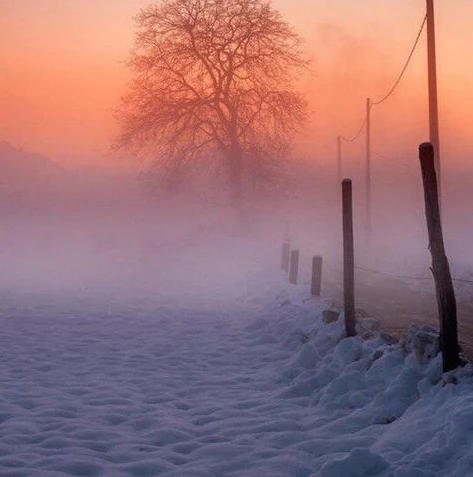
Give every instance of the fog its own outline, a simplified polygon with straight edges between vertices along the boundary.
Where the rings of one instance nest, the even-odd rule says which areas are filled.
[[[325,475],[473,475],[472,426],[473,326],[473,176],[471,118],[473,108],[472,1],[318,0],[179,1],[121,0],[117,2],[37,0],[0,0],[3,40],[0,44],[0,277],[2,396],[0,400],[0,467],[9,475]],[[441,219],[455,296],[443,260],[436,260],[436,284],[433,275],[418,147],[431,140],[441,172]],[[354,288],[343,264],[342,178],[350,178],[353,186]],[[314,292],[315,256],[322,257],[321,294]],[[430,7],[436,2],[436,26]],[[288,243],[292,261],[286,270]]]
[[[296,159],[285,165],[277,194],[267,186],[264,192],[251,196],[247,209],[247,222],[244,227],[222,190],[218,193],[201,184],[187,187],[179,196],[148,187],[132,173],[88,168],[68,170],[55,166],[44,157],[4,146],[2,160],[6,172],[1,191],[3,207],[0,241],[0,255],[4,270],[0,285],[4,292],[23,293],[45,293],[56,295],[105,296],[118,299],[134,297],[191,301],[200,306],[217,302],[228,305],[238,303],[238,293],[250,277],[269,267],[277,273],[281,243],[286,238],[291,239],[291,246],[301,250],[301,280],[308,279],[311,256],[318,253],[324,257],[324,272],[328,278],[339,275],[342,261],[340,189],[334,168],[313,161]],[[352,162],[347,173],[354,181],[356,265],[396,275],[430,276],[430,265],[419,163],[413,150],[412,159],[399,167],[384,168],[378,165],[373,168],[373,234],[368,243],[364,228],[364,175],[361,158]],[[455,173],[450,170],[444,184],[444,224],[447,252],[457,276],[468,277],[473,266],[473,254],[469,246],[473,239],[473,218],[470,211],[472,200],[472,179],[459,171]],[[15,168],[8,166],[7,157],[14,158]]]
[[[7,156],[15,159],[16,169],[10,168],[8,178],[2,185],[1,192],[3,207],[1,216],[0,255],[4,270],[0,282],[3,293],[45,293],[51,295],[103,297],[118,299],[125,298],[188,297],[197,303],[235,298],[235,285],[256,269],[254,264],[262,262],[254,253],[255,246],[251,238],[242,234],[233,208],[202,192],[187,192],[180,196],[170,195],[154,190],[137,178],[136,174],[91,168],[67,170],[54,166],[45,158],[3,145],[2,163],[8,168]],[[253,237],[264,229],[269,230],[269,224],[262,224],[251,233]],[[263,255],[268,252],[262,247]]]

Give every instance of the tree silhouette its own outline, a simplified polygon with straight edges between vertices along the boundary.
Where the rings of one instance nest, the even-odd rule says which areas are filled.
[[[164,0],[160,3],[143,8],[136,17],[137,30],[134,48],[129,63],[133,76],[127,92],[122,99],[117,116],[121,129],[117,142],[118,146],[144,151],[152,154],[160,170],[175,181],[192,165],[207,157],[217,157],[230,179],[232,200],[237,206],[242,204],[245,183],[265,178],[272,165],[283,155],[293,134],[306,117],[306,100],[293,86],[299,72],[308,66],[300,49],[301,39],[268,2],[260,0]]]

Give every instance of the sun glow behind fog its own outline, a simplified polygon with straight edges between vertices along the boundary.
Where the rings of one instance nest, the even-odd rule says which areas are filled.
[[[132,17],[148,0],[60,2],[49,0],[6,0],[0,4],[0,14],[4,20],[2,50],[3,86],[0,95],[1,109],[0,136],[18,146],[40,151],[63,163],[110,163],[113,158],[105,157],[115,130],[112,114],[128,78],[124,63],[132,46],[134,29]],[[357,2],[346,0],[289,1],[279,0],[273,4],[306,40],[308,53],[312,57],[315,75],[303,79],[303,87],[309,96],[312,113],[311,122],[298,140],[299,148],[317,155],[317,161],[328,161],[337,134],[351,135],[362,117],[365,98],[382,96],[392,83],[411,45],[424,11],[424,1],[409,2],[403,6],[394,0]],[[469,50],[473,5],[467,0],[454,0],[449,2],[437,2],[439,75],[443,144],[445,149],[454,156],[451,160],[455,166],[465,165],[466,147],[471,146],[467,122],[473,103],[473,64]],[[375,146],[386,152],[398,152],[400,140],[409,148],[427,136],[426,109],[425,55],[421,50],[416,56],[396,99],[381,111],[375,123]]]
[[[435,300],[432,280],[386,280],[383,273],[415,277],[428,277],[430,264],[417,145],[427,138],[425,51],[418,52],[394,100],[372,111],[373,157],[373,237],[365,237],[365,164],[363,135],[358,146],[343,145],[343,175],[354,179],[355,265],[383,271],[366,276],[356,269],[356,307],[365,308],[370,319],[357,319],[358,336],[346,338],[342,307],[342,229],[340,187],[335,158],[335,136],[355,134],[363,117],[366,97],[380,98],[392,85],[422,19],[424,0],[273,0],[285,18],[306,38],[315,73],[299,79],[310,100],[311,120],[297,138],[293,157],[281,165],[282,175],[263,187],[245,182],[241,201],[232,201],[223,171],[211,171],[215,158],[204,158],[207,167],[189,169],[179,195],[137,176],[132,159],[121,163],[109,150],[115,128],[112,113],[129,78],[123,63],[133,43],[133,14],[151,0],[0,0],[1,33],[0,52],[0,312],[2,381],[5,392],[0,400],[0,469],[20,475],[259,475],[262,471],[295,475],[419,475],[434,469],[445,475],[471,475],[472,437],[471,365],[442,377],[437,334],[422,327],[398,343],[385,332],[421,320],[433,326]],[[441,108],[445,198],[443,223],[454,276],[473,279],[473,234],[470,112],[473,108],[473,69],[469,50],[473,11],[472,0],[438,0]],[[282,239],[300,252],[298,284],[291,286],[280,267]],[[322,299],[308,295],[313,255],[323,256]],[[460,338],[468,340],[461,327],[472,318],[459,310]],[[471,288],[461,289],[457,298],[471,301]]]
[[[1,46],[0,137],[18,147],[38,151],[67,166],[89,164],[107,167],[121,165],[108,151],[115,131],[113,112],[129,78],[124,63],[132,46],[134,30],[133,16],[148,0],[93,1],[5,0],[0,3],[0,15],[4,20]],[[310,99],[311,118],[308,125],[297,138],[295,157],[303,156],[317,168],[308,177],[313,183],[303,186],[289,193],[309,197],[294,205],[293,210],[302,208],[301,219],[294,219],[293,233],[296,240],[309,244],[335,242],[330,233],[339,233],[338,212],[335,191],[335,137],[340,134],[349,136],[355,133],[363,117],[366,97],[379,98],[390,88],[411,47],[424,12],[424,1],[398,3],[394,0],[356,2],[351,0],[275,0],[274,5],[305,39],[314,74],[301,78],[301,86]],[[373,110],[372,127],[373,149],[385,156],[373,158],[374,197],[374,222],[381,246],[378,255],[386,257],[396,249],[402,257],[411,256],[421,247],[425,248],[422,201],[416,152],[418,144],[428,137],[425,38],[395,96],[381,108]],[[464,256],[473,228],[469,206],[473,185],[469,178],[473,145],[469,119],[473,104],[473,63],[470,52],[473,5],[469,0],[452,0],[448,2],[436,2],[441,130],[446,198],[448,251],[473,263],[473,257]],[[120,233],[104,233],[116,244],[104,255],[93,239],[98,221],[84,224],[84,238],[73,252],[63,250],[61,260],[52,253],[51,264],[41,258],[41,247],[37,248],[38,270],[49,267],[52,281],[82,284],[91,279],[89,264],[94,264],[102,281],[129,271],[143,260],[140,242],[123,214]],[[363,225],[363,150],[344,146],[344,174],[354,178],[358,212],[357,222],[361,232]],[[238,276],[237,260],[222,266],[213,260],[214,272],[203,274],[210,280],[228,272],[225,279]],[[317,230],[331,222],[324,237],[303,231],[318,213]],[[200,277],[200,266],[190,266],[189,276]],[[274,215],[282,224],[291,213],[289,205],[285,214]],[[161,221],[160,217],[150,214],[142,223]],[[71,273],[59,266],[60,261],[69,265]],[[148,231],[142,234],[152,237],[160,234]],[[319,214],[323,203],[331,205]],[[272,235],[277,247],[280,236]],[[61,231],[56,238],[67,240]],[[23,269],[18,277],[29,276]],[[203,214],[216,212],[210,208]],[[125,166],[137,164],[130,160]]]

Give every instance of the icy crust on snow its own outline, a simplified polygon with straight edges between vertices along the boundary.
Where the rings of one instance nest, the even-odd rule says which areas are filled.
[[[255,275],[242,298],[240,308],[203,310],[178,305],[165,307],[156,302],[118,303],[86,301],[49,302],[42,297],[19,302],[2,300],[0,346],[1,389],[0,402],[0,476],[17,477],[109,476],[114,477],[188,476],[197,477],[310,477],[390,477],[473,476],[473,382],[471,366],[442,377],[440,356],[419,360],[409,343],[391,344],[374,331],[369,338],[345,338],[342,318],[329,322],[322,317],[326,303],[308,298],[306,287],[290,287],[272,271]],[[257,284],[268,284],[263,295]]]

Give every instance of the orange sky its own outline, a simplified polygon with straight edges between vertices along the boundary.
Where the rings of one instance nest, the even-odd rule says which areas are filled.
[[[149,0],[0,0],[0,140],[6,140],[18,147],[41,152],[64,164],[90,163],[109,164],[113,159],[106,156],[114,129],[112,111],[125,87],[127,74],[123,63],[132,45],[134,25],[131,17]],[[307,133],[301,141],[305,150],[321,160],[332,155],[337,134],[353,135],[363,117],[365,97],[379,98],[389,89],[410,50],[424,13],[424,0],[278,0],[273,3],[305,38],[318,76],[304,79],[304,86],[310,94],[312,117]],[[473,154],[473,143],[470,118],[473,107],[473,57],[471,50],[473,35],[473,2],[469,0],[436,0],[441,128],[442,145],[445,152],[456,156],[457,163]],[[396,157],[414,149],[417,143],[427,138],[425,56],[425,35],[411,67],[393,99],[373,112],[373,148]]]

